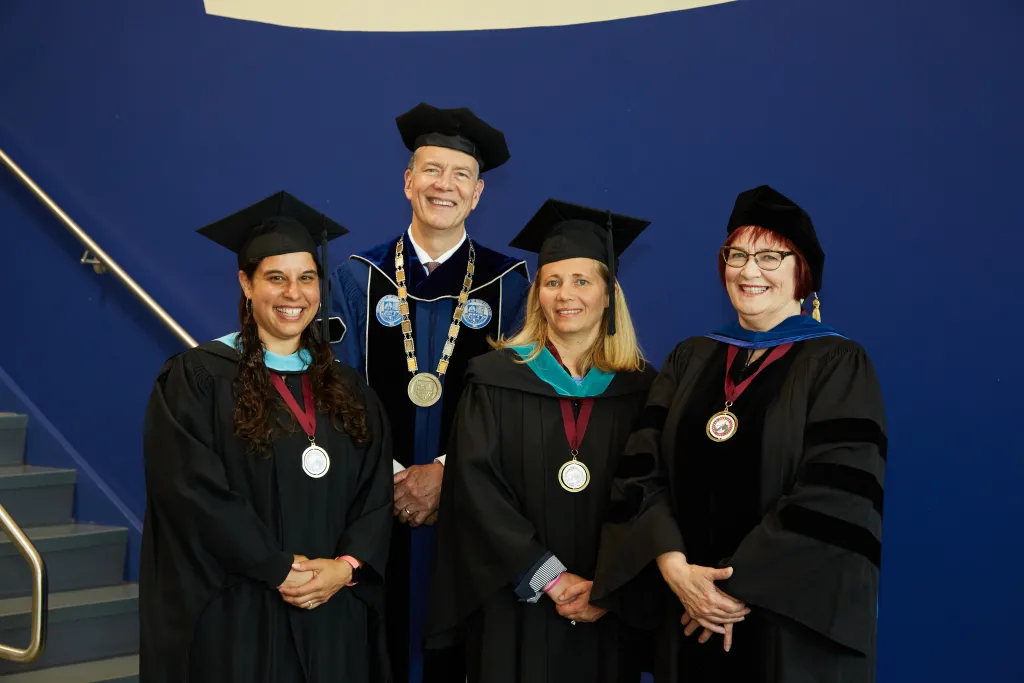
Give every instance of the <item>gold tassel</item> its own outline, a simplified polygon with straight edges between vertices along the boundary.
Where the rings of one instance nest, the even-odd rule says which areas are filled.
[[[815,291],[814,296],[812,318],[816,320],[817,322],[821,322],[820,303],[819,299]]]

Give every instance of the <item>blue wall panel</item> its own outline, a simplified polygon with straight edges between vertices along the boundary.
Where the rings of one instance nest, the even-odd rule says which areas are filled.
[[[292,29],[206,16],[200,1],[6,3],[0,13],[0,144],[199,340],[232,330],[237,287],[231,255],[193,234],[194,229],[276,189],[287,188],[354,230],[331,249],[336,258],[394,235],[409,222],[400,180],[407,159],[392,118],[422,100],[445,106],[468,105],[508,133],[513,161],[486,177],[487,188],[469,227],[481,242],[500,248],[550,195],[651,218],[652,226],[628,253],[621,275],[646,349],[658,365],[677,341],[721,323],[731,312],[717,282],[715,254],[736,192],[766,181],[804,205],[814,218],[828,256],[822,298],[825,319],[865,345],[877,365],[887,401],[891,438],[881,611],[881,680],[1021,680],[1024,666],[1015,654],[1024,589],[1007,573],[1020,559],[1024,440],[1016,428],[1024,370],[1014,343],[1024,331],[1017,301],[1024,113],[1024,8],[1016,0],[749,0],[672,14],[579,26],[459,33],[344,33]],[[82,249],[11,177],[0,173],[0,221],[6,258],[0,277],[9,305],[0,337],[0,363],[137,516],[144,510],[139,429],[153,375],[179,343],[111,279],[76,264]]]

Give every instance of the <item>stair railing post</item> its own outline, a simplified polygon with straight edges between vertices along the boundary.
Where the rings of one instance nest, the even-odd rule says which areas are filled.
[[[22,530],[4,508],[0,504],[0,527],[16,546],[31,568],[32,578],[31,636],[29,645],[23,649],[12,646],[0,644],[0,658],[27,665],[37,660],[42,654],[45,647],[47,626],[47,575],[45,563],[37,550]]]

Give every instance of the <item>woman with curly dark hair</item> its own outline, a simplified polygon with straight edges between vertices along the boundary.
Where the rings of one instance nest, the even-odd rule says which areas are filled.
[[[143,435],[147,500],[140,574],[141,680],[148,682],[260,682],[389,681],[382,620],[382,582],[390,538],[393,491],[389,429],[378,398],[355,371],[334,361],[324,325],[316,324],[324,272],[314,239],[325,242],[348,231],[286,193],[279,193],[199,231],[237,254],[242,296],[239,303],[240,331],[174,356],[160,370],[149,403]]]

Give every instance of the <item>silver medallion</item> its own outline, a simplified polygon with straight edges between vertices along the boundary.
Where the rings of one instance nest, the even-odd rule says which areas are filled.
[[[408,385],[408,394],[411,401],[416,405],[422,407],[429,407],[435,403],[440,399],[442,391],[442,386],[439,378],[431,373],[422,372],[413,376]]]
[[[325,450],[315,444],[311,444],[302,454],[302,468],[307,475],[312,478],[321,478],[327,473],[330,467],[330,459]]]
[[[590,479],[590,473],[588,468],[574,457],[573,460],[567,462],[562,465],[558,473],[559,482],[565,490],[573,493],[582,491],[589,485]]]
[[[711,440],[718,442],[723,442],[734,436],[738,429],[738,417],[727,409],[714,414],[707,423],[706,433]]]

